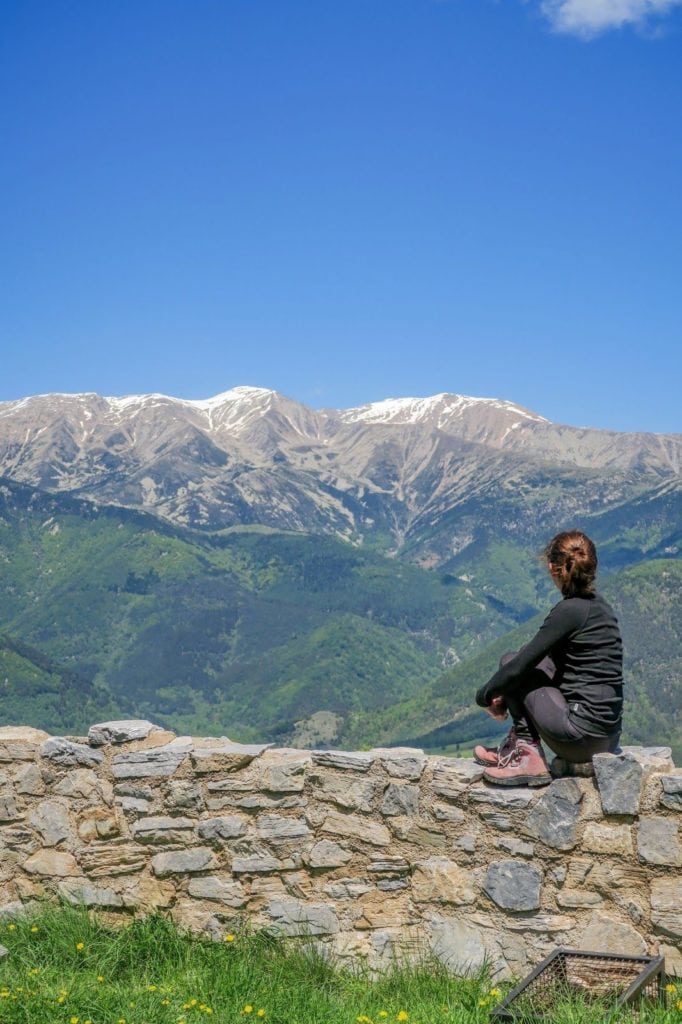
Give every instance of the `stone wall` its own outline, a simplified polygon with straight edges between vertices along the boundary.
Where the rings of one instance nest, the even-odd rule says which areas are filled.
[[[224,739],[178,737],[147,722],[114,722],[91,727],[88,738],[53,737],[32,728],[0,728],[0,914],[12,915],[42,898],[56,896],[122,915],[160,909],[180,925],[221,938],[244,917],[254,926],[272,926],[289,936],[311,935],[341,957],[364,958],[379,968],[395,954],[431,950],[456,972],[490,962],[497,977],[520,975],[557,945],[639,953],[663,951],[670,972],[682,975],[682,847],[678,830],[682,808],[682,771],[675,771],[667,748],[626,748],[622,754],[595,757],[596,779],[561,779],[542,789],[488,787],[472,760],[425,756],[421,751],[402,748],[355,752],[294,750],[236,744]]]

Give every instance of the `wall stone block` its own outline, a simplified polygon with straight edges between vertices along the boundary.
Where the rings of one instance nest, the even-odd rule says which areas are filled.
[[[530,911],[540,908],[540,891],[542,875],[539,869],[534,865],[511,860],[492,862],[488,868],[483,885],[484,890],[501,909],[512,911]]]
[[[637,840],[637,848],[640,859],[651,864],[665,865],[677,867],[682,866],[682,848],[679,838],[679,825],[677,820],[658,817],[640,819]]]

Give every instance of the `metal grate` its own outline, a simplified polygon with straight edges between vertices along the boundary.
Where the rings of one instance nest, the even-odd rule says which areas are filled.
[[[594,1010],[602,1006],[605,1014],[625,1005],[645,1001],[652,1003],[664,1002],[664,957],[651,957],[557,949],[541,963],[492,1011],[491,1016],[499,1021],[542,1021],[553,1017],[557,1010],[567,1004],[585,1003],[594,1004]]]

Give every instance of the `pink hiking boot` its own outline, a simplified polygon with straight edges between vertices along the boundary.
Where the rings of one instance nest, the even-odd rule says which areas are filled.
[[[498,765],[499,759],[505,757],[515,747],[517,740],[515,729],[512,727],[507,735],[502,741],[498,747],[487,747],[481,744],[474,747],[473,752],[474,760],[481,765],[495,767]]]
[[[496,767],[488,767],[483,774],[483,778],[490,783],[502,786],[530,786],[535,787],[547,785],[552,781],[546,761],[540,745],[529,741],[517,739],[515,745],[509,752],[499,759]]]

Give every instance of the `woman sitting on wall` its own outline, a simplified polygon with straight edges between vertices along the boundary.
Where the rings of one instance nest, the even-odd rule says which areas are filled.
[[[541,740],[567,763],[588,763],[594,754],[618,749],[622,710],[622,639],[613,608],[594,590],[597,562],[595,545],[584,533],[574,530],[557,534],[544,551],[550,575],[564,598],[552,609],[533,639],[518,652],[502,656],[497,673],[476,693],[476,701],[499,721],[511,715],[513,726],[499,748],[475,747],[473,756],[486,767],[483,778],[497,785],[544,785],[552,781],[541,744]]]

